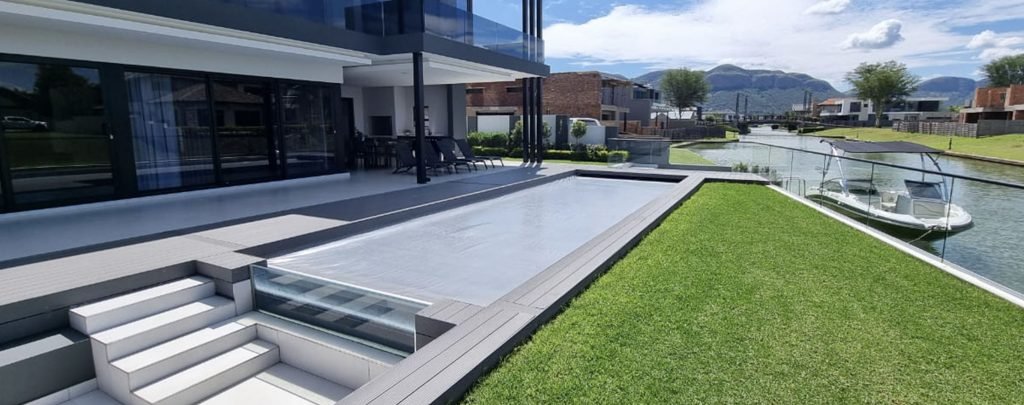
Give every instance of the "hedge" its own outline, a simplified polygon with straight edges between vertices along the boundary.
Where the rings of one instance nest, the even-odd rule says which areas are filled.
[[[544,151],[544,158],[552,160],[564,160],[594,162],[607,162],[611,155],[621,156],[622,161],[627,161],[629,155],[627,151],[611,151],[601,148],[591,148],[588,150],[565,150],[549,149]],[[474,146],[473,153],[478,156],[499,156],[511,158],[522,158],[522,148],[516,148],[509,152],[502,148]]]

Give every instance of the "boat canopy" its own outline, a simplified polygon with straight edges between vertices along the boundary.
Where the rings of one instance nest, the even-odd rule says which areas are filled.
[[[868,142],[823,140],[823,142],[829,143],[837,149],[842,150],[848,153],[902,153],[925,154],[937,154],[942,153],[942,151],[922,145],[914,143],[898,141],[890,142]]]

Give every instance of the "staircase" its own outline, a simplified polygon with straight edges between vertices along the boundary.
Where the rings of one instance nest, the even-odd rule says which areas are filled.
[[[319,395],[315,401],[297,394],[294,402],[332,403],[351,392],[353,383],[342,384],[309,374],[299,369],[280,363],[282,359],[281,348],[267,340],[277,341],[278,331],[256,321],[249,308],[238,305],[231,299],[216,295],[214,281],[201,277],[192,277],[72,309],[70,321],[73,328],[89,336],[99,389],[122,404],[182,404],[213,400],[222,395],[237,395],[238,391],[256,392],[243,387],[267,387],[266,381],[284,381],[272,378],[284,367],[295,382],[292,386],[312,385],[331,395]],[[272,388],[282,395],[292,395],[296,390],[279,385]],[[305,328],[297,325],[282,328]],[[332,361],[329,355],[321,361]],[[269,337],[261,340],[261,332]]]

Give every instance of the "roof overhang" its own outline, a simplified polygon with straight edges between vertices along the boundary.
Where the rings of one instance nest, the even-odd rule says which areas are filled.
[[[536,76],[525,73],[432,54],[424,54],[424,85],[437,85],[515,81],[519,79]],[[374,56],[371,65],[345,68],[346,84],[361,87],[401,87],[413,85],[413,71],[412,54]]]

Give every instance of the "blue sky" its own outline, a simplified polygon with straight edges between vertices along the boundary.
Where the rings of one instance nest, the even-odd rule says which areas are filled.
[[[601,70],[633,77],[652,70],[676,67],[706,69],[726,62],[749,68],[764,68],[806,73],[829,81],[840,90],[848,88],[842,76],[862,62],[897,60],[907,64],[913,72],[925,79],[940,76],[978,77],[979,67],[995,57],[1024,52],[1024,0],[978,1],[914,0],[891,1],[865,0],[625,0],[614,2],[587,0],[546,0],[544,6],[548,63],[554,71]],[[474,6],[477,14],[513,27],[519,27],[521,0],[476,0]]]

